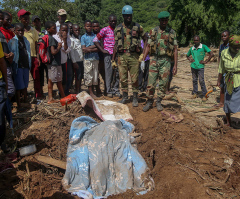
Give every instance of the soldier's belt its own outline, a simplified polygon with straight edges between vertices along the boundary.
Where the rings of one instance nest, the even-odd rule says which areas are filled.
[[[155,58],[159,60],[166,59],[171,60],[171,57],[167,55],[156,55]]]

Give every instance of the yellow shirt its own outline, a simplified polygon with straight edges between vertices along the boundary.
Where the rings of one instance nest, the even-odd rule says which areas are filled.
[[[24,34],[25,38],[26,37],[30,44],[31,53],[31,57],[36,57],[36,49],[35,42],[38,41],[39,37],[37,30],[35,28],[31,27],[29,31],[25,31]]]
[[[221,74],[224,74],[228,72],[240,72],[240,53],[237,54],[233,59],[231,55],[230,56],[229,48],[222,51],[219,66],[219,70],[217,71]],[[240,86],[240,73],[236,73],[232,76],[234,76],[234,80],[233,87],[235,88]]]
[[[3,58],[4,56],[3,50],[1,42],[0,43],[0,58]],[[0,79],[2,79],[2,72],[0,70]]]

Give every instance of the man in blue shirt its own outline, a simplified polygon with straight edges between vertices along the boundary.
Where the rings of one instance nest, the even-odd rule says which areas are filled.
[[[94,44],[93,39],[94,39],[96,35],[92,32],[92,24],[90,20],[86,20],[84,24],[84,25],[86,32],[81,38],[81,41],[82,49],[84,53],[84,78],[86,86],[88,86],[89,93],[92,98],[94,99],[98,98],[93,94],[94,86],[96,90],[97,89],[98,81],[98,69],[99,59],[98,50],[96,46]]]

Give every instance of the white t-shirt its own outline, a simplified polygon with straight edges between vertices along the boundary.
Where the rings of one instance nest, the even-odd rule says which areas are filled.
[[[69,34],[67,38],[67,43],[68,47],[66,51],[64,48],[64,43],[60,38],[58,34],[58,33],[52,36],[56,39],[58,43],[62,42],[61,55],[61,64],[63,64],[67,62],[68,54],[71,50],[71,40]]]

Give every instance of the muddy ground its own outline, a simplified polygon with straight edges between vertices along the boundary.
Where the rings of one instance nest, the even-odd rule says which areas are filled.
[[[219,91],[212,93],[206,103],[201,103],[201,98],[191,99],[192,81],[189,64],[185,57],[187,50],[182,48],[179,52],[178,74],[174,78],[171,86],[172,90],[178,94],[184,104],[179,104],[176,98],[163,101],[165,110],[174,115],[182,114],[184,118],[180,123],[167,123],[167,118],[157,111],[155,107],[146,113],[142,112],[145,99],[144,92],[141,96],[142,100],[137,108],[132,108],[131,102],[128,104],[137,133],[143,133],[137,147],[149,167],[155,183],[155,189],[142,196],[138,196],[130,190],[123,194],[109,197],[115,199],[142,198],[147,199],[154,198],[165,199],[169,198],[180,199],[240,198],[240,141],[240,130],[224,126],[224,113],[222,109],[209,112],[197,112],[217,105],[219,98]],[[14,115],[15,137],[9,136],[8,143],[17,143],[17,148],[31,144],[37,144],[37,153],[32,155],[21,158],[14,164],[15,168],[0,173],[0,198],[10,198],[14,199],[25,198],[31,199],[40,198],[57,199],[78,198],[66,193],[61,184],[61,180],[64,174],[64,170],[38,162],[35,157],[39,155],[45,155],[65,162],[70,125],[74,118],[87,114],[99,122],[101,122],[90,108],[82,108],[79,102],[75,102],[69,106],[67,111],[59,104],[47,105],[46,100],[38,105],[32,105],[28,112]],[[217,62],[211,62],[205,66],[205,78],[208,91],[216,85],[217,77]],[[233,114],[233,124],[238,127],[240,115]],[[101,97],[100,99],[118,100],[118,98]],[[0,159],[4,161],[4,154],[0,151]],[[33,91],[31,82],[29,92]],[[48,86],[44,86],[45,92]]]

